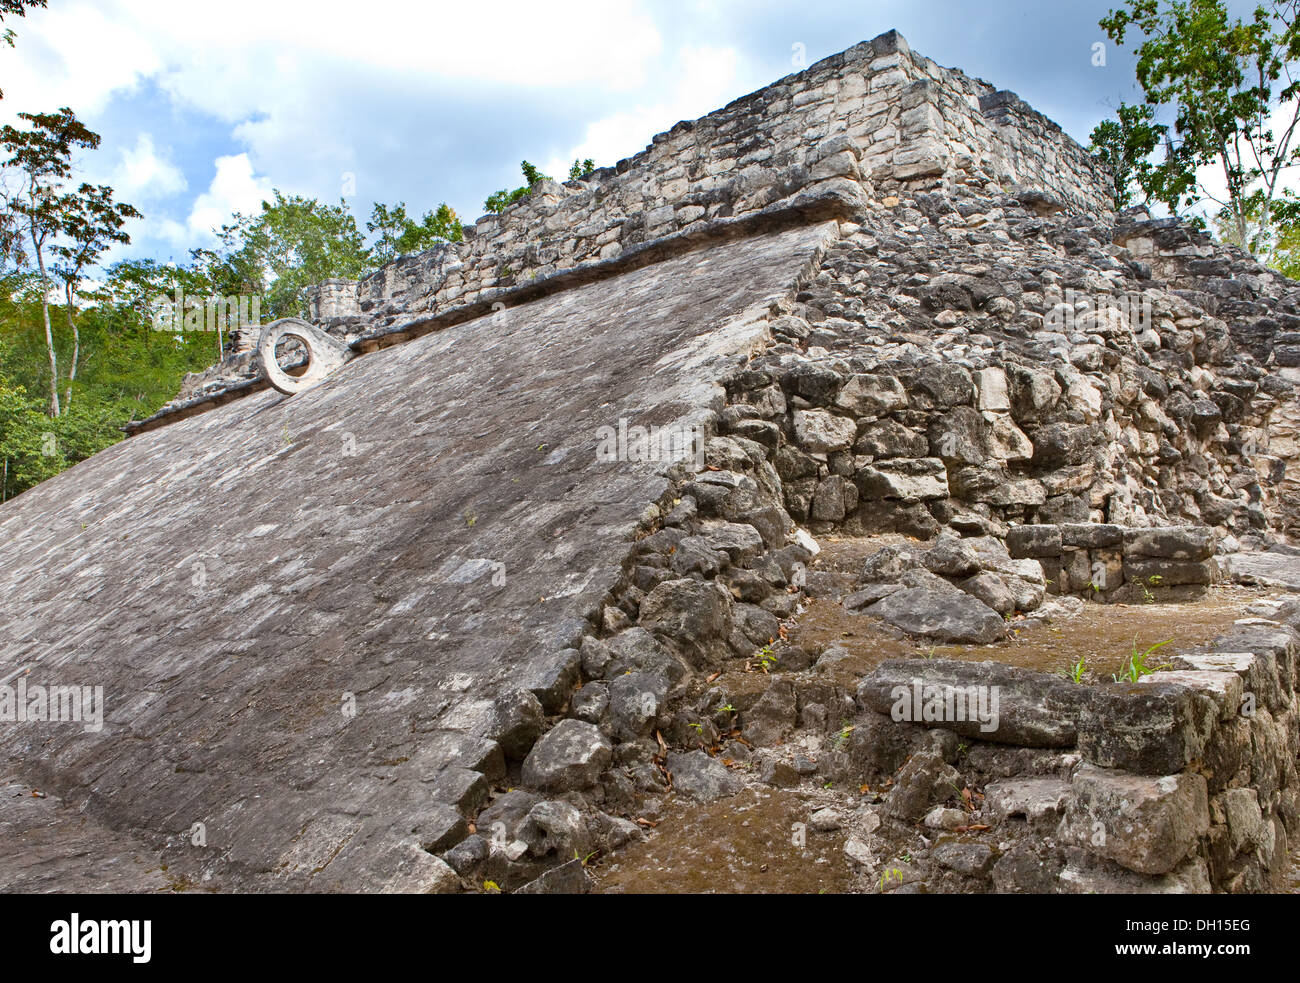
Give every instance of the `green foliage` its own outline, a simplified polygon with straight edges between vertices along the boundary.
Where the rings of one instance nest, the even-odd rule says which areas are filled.
[[[1188,177],[1175,156],[1166,155],[1165,160],[1158,164],[1151,163],[1150,157],[1167,136],[1168,127],[1155,122],[1155,107],[1148,105],[1133,105],[1121,104],[1117,112],[1117,119],[1103,121],[1092,131],[1089,151],[1108,167],[1115,179],[1115,205],[1118,210],[1137,203],[1161,202],[1175,212],[1187,189],[1186,184]]]
[[[376,265],[381,265],[397,256],[418,253],[444,241],[458,242],[463,240],[463,228],[455,211],[444,202],[435,210],[427,212],[418,223],[407,215],[405,203],[399,202],[391,208],[381,203],[376,203],[366,227],[369,232],[378,234],[371,251],[371,260]]]
[[[1222,241],[1252,252],[1260,252],[1260,241],[1267,235],[1271,249],[1268,264],[1283,274],[1294,279],[1300,278],[1300,199],[1288,188],[1272,204],[1271,229],[1265,230],[1261,223],[1263,193],[1258,189],[1246,197],[1238,214],[1227,208],[1221,209],[1213,218],[1213,230]],[[1243,216],[1245,221],[1244,232],[1238,220]]]
[[[484,202],[484,210],[491,213],[500,213],[513,204],[530,194],[538,183],[553,179],[525,159],[521,164],[521,170],[526,182],[524,186],[511,190],[503,189],[490,195]],[[568,174],[568,180],[579,180],[591,174],[595,169],[594,160],[589,158],[584,160],[574,160]]]
[[[0,145],[10,156],[2,163],[6,173],[17,178],[17,190],[6,193],[4,221],[0,226],[0,252],[18,267],[35,262],[40,288],[39,294],[50,372],[50,414],[57,417],[60,412],[58,368],[48,303],[50,280],[45,257],[71,222],[71,214],[77,212],[77,196],[67,194],[64,188],[73,171],[72,156],[77,149],[95,149],[101,137],[84,126],[66,106],[51,114],[18,113],[18,118],[30,125],[25,130],[6,124],[0,131]]]
[[[1279,239],[1279,220],[1296,217],[1281,182],[1285,171],[1300,161],[1300,150],[1294,143],[1300,112],[1295,68],[1300,61],[1300,29],[1296,22],[1300,4],[1292,0],[1254,8],[1247,20],[1230,15],[1224,0],[1130,0],[1098,22],[1116,43],[1123,44],[1131,31],[1139,36],[1136,76],[1144,97],[1144,107],[1122,107],[1118,124],[1094,136],[1093,143],[1118,166],[1116,173],[1135,183],[1150,199],[1166,203],[1175,212],[1205,201],[1216,203],[1235,238],[1268,261]],[[1226,198],[1217,197],[1197,177],[1198,168],[1212,168],[1228,190]],[[1144,167],[1138,159],[1163,139],[1166,157],[1158,166]],[[1172,128],[1154,124],[1157,113],[1172,118]],[[1275,132],[1273,120],[1281,120],[1282,129]]]
[[[1284,275],[1293,279],[1300,279],[1300,221],[1289,219],[1279,223],[1274,245],[1274,252],[1269,264]]]
[[[333,206],[300,196],[288,196],[274,189],[272,202],[262,202],[262,213],[253,216],[237,215],[233,223],[223,226],[219,236],[223,248],[227,282],[238,283],[237,293],[250,293],[261,298],[264,320],[308,315],[306,288],[329,278],[359,278],[372,267],[369,252],[346,201]]]
[[[486,211],[494,213],[501,213],[508,207],[528,195],[538,183],[552,179],[525,159],[521,164],[521,169],[526,181],[525,186],[511,190],[503,189],[492,194],[485,200],[484,207]]]
[[[77,309],[83,368],[74,381],[66,383],[74,397],[57,417],[49,416],[45,400],[34,395],[48,388],[50,372],[45,350],[41,312],[33,276],[10,276],[0,283],[0,473],[4,473],[2,497],[6,499],[123,438],[121,427],[130,420],[149,416],[175,395],[186,372],[199,371],[217,360],[216,336],[198,331],[177,336],[152,330],[148,303],[179,279],[193,279],[149,260],[114,265],[95,304]],[[56,330],[56,346],[61,364],[69,361],[74,339],[67,330]],[[45,434],[55,435],[52,448]]]
[[[759,670],[766,674],[776,667],[779,660],[773,649],[772,645],[769,644],[762,647],[756,654],[754,660]]]

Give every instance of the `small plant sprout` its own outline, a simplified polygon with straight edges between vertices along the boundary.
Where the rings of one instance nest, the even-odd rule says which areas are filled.
[[[1135,637],[1132,652],[1122,673],[1113,675],[1113,679],[1117,682],[1124,680],[1130,682],[1136,682],[1142,677],[1158,671],[1171,668],[1169,663],[1153,666],[1149,664],[1149,660],[1154,652],[1170,643],[1171,639],[1160,642],[1140,652]]]
[[[837,732],[833,741],[833,749],[838,751],[844,749],[848,744],[855,726],[846,720],[842,722],[842,728]]]
[[[770,671],[776,664],[778,659],[772,649],[772,644],[767,644],[756,655],[756,659],[760,670],[765,673],[770,673]]]
[[[1070,666],[1067,672],[1068,679],[1076,683],[1081,683],[1087,671],[1086,657],[1080,657],[1077,661]]]

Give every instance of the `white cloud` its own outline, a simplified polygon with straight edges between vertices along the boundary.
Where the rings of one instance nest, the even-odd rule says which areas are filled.
[[[157,200],[185,191],[189,186],[182,172],[171,160],[168,150],[160,151],[156,148],[152,134],[141,131],[134,147],[122,149],[120,162],[113,174],[111,183],[120,199],[131,202]]]
[[[115,94],[132,90],[145,78],[162,69],[164,45],[140,31],[134,17],[114,8],[119,4],[83,3],[52,4],[49,9],[32,11],[23,19],[6,22],[16,31],[15,50],[6,52],[0,119],[11,123],[18,111],[46,112],[62,106],[71,106],[83,119],[103,109]]]
[[[681,49],[666,75],[673,80],[671,86],[657,92],[657,98],[638,107],[601,118],[588,125],[584,138],[565,158],[552,158],[543,169],[562,180],[573,160],[591,158],[599,165],[610,164],[643,150],[653,135],[666,130],[679,121],[698,118],[716,109],[731,99],[749,74],[738,51],[727,47],[689,46]]]
[[[189,234],[210,241],[221,225],[230,221],[234,212],[258,213],[262,202],[271,198],[270,181],[265,177],[255,176],[253,166],[247,154],[221,156],[214,161],[216,172],[208,190],[196,198],[187,223]]]
[[[23,107],[69,105],[85,116],[101,109],[116,92],[134,89],[143,79],[153,78],[181,104],[233,122],[280,107],[302,107],[315,68],[340,71],[353,81],[398,81],[415,97],[432,81],[558,89],[596,85],[622,92],[645,84],[647,66],[663,45],[653,17],[640,0],[592,9],[586,5],[557,6],[541,11],[532,0],[500,0],[491,4],[410,3],[405,0],[373,0],[360,10],[352,0],[317,0],[307,3],[226,0],[219,18],[201,5],[162,0],[66,0],[19,20],[16,52],[7,58],[4,109],[10,114]]]

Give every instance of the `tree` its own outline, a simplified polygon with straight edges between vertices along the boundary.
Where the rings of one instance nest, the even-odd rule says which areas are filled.
[[[1115,120],[1104,120],[1092,131],[1089,152],[1098,158],[1114,175],[1114,201],[1117,209],[1128,207],[1140,196],[1143,204],[1159,201],[1176,214],[1187,191],[1189,175],[1170,148],[1167,126],[1155,122],[1155,107],[1148,105],[1130,105],[1121,103]],[[1164,160],[1158,164],[1152,164],[1151,156],[1160,144],[1166,147]]]
[[[579,180],[589,175],[595,170],[594,159],[589,158],[581,161],[575,159],[569,171],[569,180]]]
[[[1231,17],[1223,0],[1128,0],[1127,5],[1109,13],[1099,24],[1117,44],[1123,44],[1130,28],[1141,35],[1136,73],[1148,107],[1171,114],[1174,134],[1164,133],[1166,156],[1163,166],[1133,174],[1140,185],[1156,200],[1168,199],[1174,211],[1206,200],[1217,204],[1235,230],[1236,238],[1268,260],[1275,247],[1275,220],[1296,214],[1300,202],[1281,185],[1285,171],[1300,161],[1294,139],[1300,118],[1299,81],[1295,72],[1300,59],[1299,0],[1276,0],[1269,7],[1257,6],[1248,20]],[[1197,169],[1212,166],[1227,187],[1226,199],[1214,195],[1197,176]],[[1135,148],[1139,150],[1150,134],[1133,124],[1151,125],[1144,109],[1131,111],[1129,136],[1140,135]],[[1111,132],[1102,137],[1123,147],[1126,139]],[[1251,212],[1257,213],[1257,234],[1250,235]],[[1275,134],[1271,121],[1276,112],[1283,128]]]
[[[65,107],[52,114],[19,113],[19,117],[32,125],[29,130],[19,130],[7,124],[0,131],[0,146],[11,155],[2,166],[18,176],[19,187],[8,199],[8,210],[14,220],[13,233],[5,243],[11,255],[23,261],[28,246],[37,265],[41,287],[41,302],[50,370],[50,416],[58,416],[60,412],[57,360],[49,314],[49,278],[45,263],[46,249],[61,229],[61,209],[65,205],[59,192],[72,171],[72,154],[75,148],[93,148],[99,145],[100,137],[77,120],[72,111]]]
[[[526,180],[526,185],[512,191],[503,189],[490,195],[484,202],[484,207],[486,211],[494,213],[501,213],[508,207],[531,193],[535,186],[543,181],[547,181],[552,179],[525,159],[521,164],[521,169]]]
[[[240,283],[240,292],[250,292],[262,298],[262,310],[274,318],[307,315],[306,287],[330,278],[358,278],[370,268],[370,257],[362,235],[345,200],[335,207],[299,196],[286,196],[274,189],[274,202],[263,202],[261,214],[253,216],[236,215],[234,223],[222,227],[220,234],[229,281]]]
[[[61,240],[54,245],[52,251],[61,261],[55,268],[55,273],[64,283],[66,320],[73,339],[73,345],[64,408],[71,403],[73,383],[76,379],[80,354],[80,334],[73,314],[76,294],[84,272],[95,265],[110,245],[130,243],[130,236],[122,229],[127,220],[143,216],[130,204],[115,202],[113,189],[105,185],[94,186],[83,182],[75,193],[62,196],[59,209]]]
[[[374,204],[371,218],[366,224],[367,231],[379,234],[371,250],[372,261],[379,266],[400,255],[412,254],[425,250],[442,241],[460,242],[463,238],[463,228],[455,211],[443,202],[437,209],[425,213],[418,223],[407,215],[404,201],[390,208],[382,203]]]

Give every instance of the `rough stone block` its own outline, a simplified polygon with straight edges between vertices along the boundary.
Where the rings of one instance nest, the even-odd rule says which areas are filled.
[[[1203,561],[1213,556],[1216,543],[1214,532],[1210,527],[1181,526],[1140,529],[1126,529],[1124,533],[1124,552],[1127,557],[1150,557],[1183,561]]]
[[[1144,584],[1151,588],[1190,585],[1209,585],[1218,581],[1218,565],[1213,559],[1197,561],[1142,557],[1136,558],[1125,556],[1123,563],[1123,574],[1126,582]]]
[[[1007,548],[1012,558],[1017,559],[1057,557],[1062,553],[1063,542],[1061,528],[1055,525],[1021,525],[1011,527],[1008,531],[1006,539]]]
[[[1146,775],[1158,775],[1179,772],[1203,753],[1219,713],[1216,702],[1208,696],[1184,686],[1154,680],[1146,684],[1117,683],[1089,688],[1090,698],[1083,704],[1078,727],[1078,746],[1085,759],[1101,767],[1122,769]]]
[[[859,470],[854,477],[863,499],[898,499],[909,502],[948,497],[949,491],[946,472],[942,461],[936,458],[894,459],[876,462]]]
[[[1206,783],[1200,775],[1183,774],[1155,777],[1099,768],[1086,763],[1079,768],[1071,781],[1071,796],[1058,834],[1062,841],[1142,874],[1162,875],[1177,868],[1195,848],[1199,837],[1208,832],[1210,824]]]

